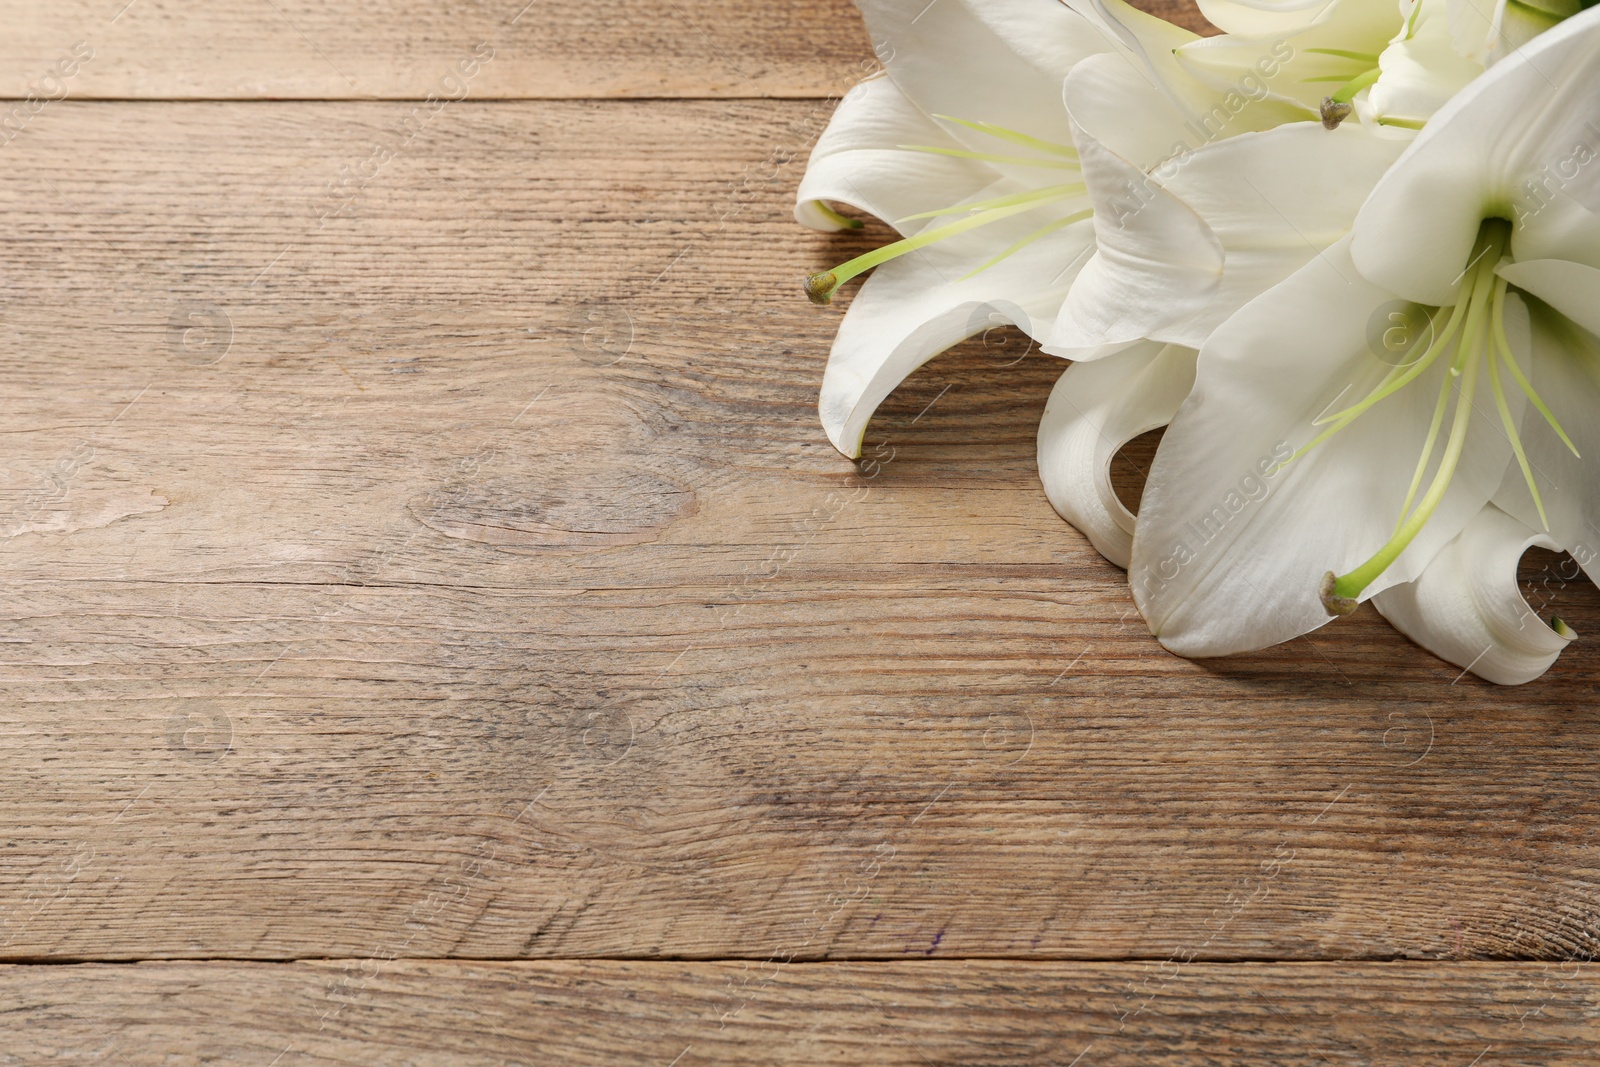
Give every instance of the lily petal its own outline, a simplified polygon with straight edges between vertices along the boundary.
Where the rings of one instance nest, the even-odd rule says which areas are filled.
[[[1350,262],[1348,238],[1333,246],[1285,282],[1247,305],[1214,333],[1200,353],[1195,388],[1167,430],[1144,493],[1129,574],[1137,603],[1163,645],[1185,656],[1227,655],[1284,641],[1324,625],[1329,618],[1318,594],[1322,575],[1351,571],[1389,540],[1400,515],[1443,377],[1450,373],[1443,360],[1370,413],[1290,463],[1285,461],[1319,432],[1315,419],[1365,396],[1391,369],[1372,333],[1381,331],[1395,296],[1363,279]],[[1428,524],[1367,592],[1416,578],[1429,559],[1460,531],[1499,486],[1510,459],[1510,443],[1499,433],[1470,434],[1454,477]],[[1515,300],[1507,302],[1507,330],[1525,335],[1527,318]],[[1495,410],[1486,381],[1474,400],[1479,408]]]
[[[1575,144],[1595,144],[1600,125],[1592,118],[1592,103],[1600,94],[1600,8],[1591,8],[1539,36],[1471,82],[1438,111],[1376,187],[1362,209],[1354,227],[1353,260],[1364,276],[1408,299],[1431,305],[1451,304],[1484,218],[1519,216],[1515,199],[1522,184],[1571,156]],[[1580,167],[1564,191],[1588,206],[1600,206],[1600,166]],[[1519,235],[1514,233],[1511,247],[1516,258],[1526,257]]]
[[[1090,57],[1079,64],[1067,78],[1064,95],[1075,126],[1119,156],[1146,172],[1169,160],[1207,144],[1243,133],[1271,129],[1283,123],[1306,120],[1313,114],[1297,103],[1252,95],[1245,86],[1231,85],[1219,88],[1196,77],[1167,52],[1152,48],[1149,63],[1140,63],[1120,54]]]
[[[1577,635],[1568,628],[1553,629],[1532,610],[1520,591],[1517,574],[1520,559],[1531,546],[1559,550],[1555,542],[1492,505],[1484,508],[1427,566],[1417,580],[1389,588],[1374,597],[1374,605],[1392,625],[1428,651],[1493,683],[1518,685],[1541,676]]]
[[[802,224],[825,232],[845,229],[847,224],[825,209],[827,202],[847,204],[891,223],[934,206],[954,205],[973,199],[1001,180],[1000,172],[980,161],[897,147],[905,144],[954,149],[963,147],[944,128],[912,103],[896,83],[881,75],[858,84],[842,99],[813,150],[797,194],[795,217]],[[906,236],[941,220],[929,218],[896,226]]]
[[[1298,123],[1262,133],[1245,134],[1201,149],[1183,160],[1166,187],[1198,213],[1225,249],[1224,277],[1206,313],[1190,325],[1189,336],[1174,335],[1169,339],[1197,346],[1246,302],[1283,281],[1324,250],[1347,235],[1367,194],[1405,147],[1356,123],[1329,132],[1316,123]]]
[[[960,88],[949,83],[949,60],[960,59],[964,65],[1002,79],[1016,74],[1039,79],[1054,91],[1076,62],[1114,46],[1086,23],[1074,4],[1023,0],[857,0],[873,39],[887,46],[878,56],[900,81],[927,91],[927,96],[912,92],[920,99],[954,95]],[[1005,92],[1002,85],[978,88],[998,98]]]
[[[1070,357],[1074,347],[1141,337],[1199,348],[1214,329],[1250,300],[1285,279],[1349,231],[1367,193],[1405,147],[1353,122],[1331,132],[1314,123],[1298,123],[1261,133],[1245,133],[1176,157],[1146,177],[1081,133],[1084,174],[1096,209],[1095,224],[1099,250],[1084,270],[1045,349]]]
[[[961,235],[878,266],[861,286],[841,324],[824,375],[819,404],[822,422],[832,443],[846,456],[857,458],[869,419],[885,397],[919,366],[960,341],[998,325],[1013,323],[1037,339],[1048,332],[1073,280],[1073,265],[1083,263],[1093,242],[1092,230],[1085,220],[1032,243],[984,271],[967,277],[973,265],[984,261],[997,243],[1004,248],[1006,222]]]
[[[1600,120],[1592,129],[1586,129],[1569,152],[1542,171],[1522,180],[1512,201],[1514,221],[1513,247],[1519,259],[1529,261],[1544,259],[1566,260],[1600,268],[1600,214],[1576,200],[1574,192],[1588,196],[1589,192],[1578,180],[1589,168],[1600,168]]]
[[[1070,128],[1060,102],[1061,81],[1078,61],[1112,46],[1076,13],[1062,4],[1027,0],[935,0],[859,0],[858,4],[878,54],[889,75],[916,106],[926,113],[991,123],[1040,138],[1070,144]],[[974,150],[995,153],[998,143],[980,132],[957,126],[950,134]]]
[[[1542,300],[1591,333],[1600,334],[1600,269],[1583,264],[1559,259],[1547,259],[1506,263],[1496,271],[1504,278]]]
[[[1593,416],[1600,407],[1600,338],[1548,307],[1535,304],[1531,307],[1531,337],[1512,336],[1512,347],[1520,355],[1529,352],[1526,374],[1530,383],[1580,453],[1576,455],[1539,413],[1531,409],[1523,416],[1521,438],[1542,497],[1552,539],[1575,558],[1590,576],[1600,581],[1600,467],[1594,460],[1600,453],[1600,421]],[[1512,464],[1492,502],[1533,529],[1542,529],[1541,519],[1518,467]]]
[[[1500,0],[1502,11],[1498,35],[1494,40],[1488,59],[1489,64],[1496,63],[1579,10],[1583,5],[1577,0],[1548,0],[1548,7],[1561,9],[1560,13],[1543,10],[1536,4]]]
[[[1460,56],[1476,60],[1486,66],[1499,41],[1507,0],[1499,0],[1487,5],[1481,0],[1447,0],[1447,19],[1453,47]]]
[[[1112,153],[1091,136],[1080,132],[1078,140],[1083,172],[1093,207],[1097,249],[1078,277],[1055,329],[1045,341],[1046,351],[1070,357],[1074,350],[1143,339],[1167,340],[1168,326],[1183,326],[1206,310],[1223,276],[1223,246],[1194,211],[1129,162]],[[1187,340],[1194,332],[1179,330],[1179,335]]]
[[[1152,336],[1196,347],[1240,307],[1293,274],[1321,252],[1347,235],[1367,194],[1405,147],[1355,123],[1331,132],[1314,123],[1298,123],[1261,133],[1245,134],[1205,147],[1173,163],[1166,187],[1196,211],[1225,251],[1222,280],[1201,314]]]
[[[1110,464],[1117,453],[1138,435],[1166,426],[1192,386],[1196,353],[1191,349],[1144,342],[1102,359],[1068,366],[1052,391],[1038,430],[1038,468],[1047,496],[1057,512],[1085,535],[1099,552],[1115,565],[1126,568],[1131,557],[1135,517],[1119,500],[1110,481]]]
[[[1414,125],[1423,124],[1461,89],[1484,72],[1484,61],[1464,56],[1457,50],[1442,0],[1418,0],[1422,7],[1408,33],[1401,34],[1379,56],[1380,77],[1369,91],[1367,103],[1379,123],[1395,120]]]
[[[1538,35],[1579,11],[1583,5],[1577,0],[1536,0],[1532,3],[1497,0],[1485,7],[1484,0],[1448,0],[1448,19],[1454,45],[1459,54],[1488,66],[1504,58]]]
[[[1279,0],[1275,2],[1250,2],[1246,0],[1198,0],[1198,6],[1206,20],[1228,34],[1254,38],[1292,35],[1306,30],[1327,18],[1330,8],[1360,8],[1360,3],[1331,4],[1328,0]],[[1392,16],[1395,5],[1389,1],[1383,5]],[[1378,6],[1370,3],[1366,7]]]

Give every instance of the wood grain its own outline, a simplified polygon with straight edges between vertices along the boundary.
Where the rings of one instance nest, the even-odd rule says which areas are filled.
[[[0,43],[0,94],[20,99],[42,88],[46,97],[60,91],[48,77],[81,41],[93,55],[62,81],[73,97],[93,99],[339,99],[456,97],[466,89],[475,98],[542,98],[708,96],[822,97],[840,94],[872,66],[864,32],[849,0],[788,0],[779,3],[654,1],[566,4],[537,0],[455,0],[448,2],[325,3],[311,0],[66,0],[45,5],[14,0],[0,7],[7,31]],[[468,78],[458,65],[482,43],[494,56]]]
[[[806,304],[796,279],[881,237],[822,238],[785,221],[805,147],[830,113],[825,101],[454,104],[362,187],[335,186],[339,165],[408,110],[399,104],[68,103],[6,149],[0,277],[7,607],[0,629],[7,839],[0,879],[5,959],[551,957],[859,959],[1576,959],[1592,950],[1600,859],[1594,645],[1580,640],[1544,681],[1514,691],[1483,684],[1404,642],[1369,611],[1280,649],[1207,665],[1166,656],[1141,625],[1122,576],[1049,511],[1033,470],[1033,431],[1059,364],[998,335],[924,367],[874,421],[862,467],[836,456],[815,424],[815,392],[838,313]],[[1546,607],[1593,631],[1600,597],[1546,578]]]
[[[0,98],[55,97],[64,92],[77,99],[421,99],[433,94],[448,98],[535,99],[674,97],[836,97],[876,66],[860,18],[848,0],[785,0],[781,2],[644,0],[562,4],[541,0],[453,0],[447,4],[393,1],[371,4],[284,0],[57,0],[47,5],[10,0],[0,5]],[[1149,0],[1140,6],[1201,32],[1206,24],[1188,0]],[[485,47],[493,57],[477,65],[470,62]]]
[[[181,1062],[287,1064],[638,1064],[683,1067],[711,1064],[1038,1065],[1095,1064],[1110,1067],[1301,1067],[1390,1063],[1530,1067],[1592,1063],[1600,987],[1587,968],[1532,964],[1192,965],[1164,975],[1139,965],[978,963],[742,965],[592,961],[533,964],[331,960],[290,964],[185,963],[0,969],[0,1005],[8,1033],[0,1064],[109,1061],[134,1067]]]
[[[1559,1064],[1588,1062],[1600,1015],[1591,963],[1600,940],[1596,715],[1600,658],[1581,640],[1548,677],[1518,691],[1464,677],[1393,634],[1371,611],[1272,652],[1202,665],[1171,658],[1149,638],[1124,579],[1060,521],[1042,498],[1033,465],[1033,432],[1060,363],[994,332],[923,368],[888,404],[859,466],[826,446],[815,416],[816,388],[838,313],[806,304],[796,280],[883,240],[884,230],[825,239],[786,221],[794,184],[835,97],[874,65],[860,22],[846,3],[312,4],[307,0],[10,4],[0,40],[0,96],[58,95],[41,80],[85,43],[66,96],[28,111],[0,146],[0,1063]],[[1540,612],[1592,633],[1600,595],[1540,552],[1524,559],[1524,590]],[[1155,446],[1138,441],[1117,469],[1128,500]]]

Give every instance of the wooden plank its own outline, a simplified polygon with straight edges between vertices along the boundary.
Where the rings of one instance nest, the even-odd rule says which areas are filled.
[[[375,4],[329,4],[308,0],[70,0],[44,5],[13,0],[0,7],[7,32],[0,44],[0,94],[20,99],[35,91],[47,99],[66,89],[76,98],[245,99],[460,98],[731,96],[826,96],[840,94],[861,76],[870,53],[859,18],[847,0],[770,3],[724,0],[681,5],[674,0],[561,4],[532,0],[479,0],[443,5],[416,0]],[[56,63],[68,59],[71,75],[61,79]]]
[[[785,221],[803,143],[827,114],[816,103],[462,104],[325,220],[316,209],[350,144],[394,115],[394,105],[67,104],[13,153],[0,193],[6,523],[0,557],[10,595],[0,631],[6,842],[0,885],[6,958],[570,956],[1249,958],[1568,956],[1596,936],[1596,648],[1580,640],[1543,682],[1513,691],[1484,685],[1407,644],[1368,612],[1284,648],[1208,665],[1164,655],[1138,622],[1123,578],[1052,514],[1034,480],[1032,432],[1059,363],[981,342],[926,367],[873,424],[865,468],[838,458],[815,425],[814,394],[838,314],[804,302],[795,279],[876,239],[820,237]],[[1542,595],[1584,631],[1598,598],[1546,575]]]
[[[742,965],[581,961],[536,964],[332,960],[292,964],[186,963],[0,968],[0,1005],[8,1033],[0,1064],[106,1061],[137,1067],[178,1062],[317,1064],[652,1064],[656,1065],[869,1063],[891,1067],[933,1064],[1286,1067],[1378,1063],[1532,1066],[1590,1063],[1600,1030],[1600,985],[1583,965],[1479,963],[1328,965],[1193,965],[1165,977],[1142,965],[979,963]]]
[[[81,99],[421,99],[432,93],[445,98],[504,99],[623,97],[835,97],[876,67],[859,17],[848,0],[793,0],[777,3],[725,0],[685,4],[672,0],[559,4],[536,0],[479,0],[443,5],[416,0],[375,4],[330,4],[307,0],[59,0],[48,5],[10,0],[0,4],[0,98],[53,100],[63,93]],[[1198,30],[1204,23],[1190,0],[1151,0],[1142,6]]]

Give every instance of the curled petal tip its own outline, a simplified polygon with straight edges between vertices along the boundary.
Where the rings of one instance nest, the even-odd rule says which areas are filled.
[[[1359,601],[1353,598],[1341,596],[1336,591],[1336,576],[1330,571],[1325,574],[1320,587],[1320,597],[1322,605],[1330,617],[1339,617],[1351,614],[1359,605]]]
[[[803,284],[808,299],[813,303],[819,305],[827,305],[831,303],[831,298],[838,284],[836,276],[832,271],[825,271],[811,274],[807,276]]]
[[[1340,125],[1353,112],[1353,104],[1346,102],[1337,102],[1330,96],[1323,99],[1320,110],[1321,120],[1324,127],[1329,130],[1337,129]]]

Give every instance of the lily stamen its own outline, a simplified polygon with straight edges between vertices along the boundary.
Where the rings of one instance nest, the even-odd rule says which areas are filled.
[[[874,266],[967,231],[1054,202],[1087,194],[1087,185],[1079,182],[1032,189],[1025,192],[917,213],[898,220],[896,224],[965,213],[967,217],[929,229],[854,258],[832,269],[807,275],[803,287],[811,302],[826,306],[839,286]],[[902,149],[1002,164],[1081,170],[1076,149],[991,123],[961,119],[945,115],[934,115],[938,118],[999,139],[1043,152],[1055,158],[1005,156],[964,149],[916,145],[900,145]],[[1073,213],[1034,231],[971,271],[962,280],[981,273],[1048,234],[1092,216],[1092,209]],[[836,220],[844,217],[829,212]]]
[[[1354,97],[1361,91],[1377,82],[1383,73],[1377,64],[1377,58],[1356,53],[1337,50],[1313,50],[1327,54],[1355,60],[1369,64],[1368,68],[1352,78],[1341,75],[1320,76],[1302,79],[1303,83],[1342,82],[1341,86],[1330,95],[1323,98],[1320,108],[1321,122],[1326,129],[1333,130],[1352,114]]]
[[[1495,327],[1494,339],[1501,359],[1522,392],[1576,458],[1581,458],[1577,448],[1547,405],[1535,390],[1524,374],[1512,353],[1505,331],[1502,317]]]
[[[1337,434],[1377,403],[1398,391],[1426,371],[1446,348],[1454,337],[1464,317],[1465,304],[1457,304],[1444,329],[1420,358],[1392,368],[1381,382],[1358,403],[1340,411],[1314,419],[1313,426],[1332,425],[1273,468],[1274,474]]]
[[[1491,387],[1514,450],[1532,489],[1532,478],[1495,365],[1498,344],[1504,335],[1504,305],[1508,284],[1494,273],[1509,245],[1510,223],[1502,219],[1486,220],[1462,286],[1465,298],[1454,307],[1450,324],[1424,357],[1412,365],[1413,371],[1373,391],[1369,398],[1341,415],[1331,431],[1336,432],[1376,402],[1414,378],[1443,351],[1459,322],[1461,331],[1448,374],[1444,376],[1433,419],[1401,513],[1402,518],[1388,542],[1360,566],[1344,575],[1326,574],[1320,590],[1323,604],[1330,615],[1348,614],[1364,590],[1396,561],[1431,519],[1446,494],[1466,446],[1478,375],[1486,363],[1489,367]],[[1428,489],[1412,510],[1411,504],[1435,448],[1451,383],[1457,379],[1456,404],[1448,437]],[[1544,515],[1537,491],[1533,497]]]
[[[1383,71],[1375,65],[1352,78],[1342,75],[1319,76],[1301,79],[1304,84],[1335,82],[1342,83],[1340,88],[1334,91],[1329,98],[1336,104],[1350,104],[1359,92],[1377,82]]]
[[[924,230],[913,236],[881,247],[854,258],[828,271],[814,273],[805,278],[804,289],[809,299],[816,304],[828,304],[839,286],[875,266],[942,240],[1039,207],[1046,203],[1072,194],[1059,193],[1049,199],[1032,199],[1002,207],[983,210],[954,222]]]
[[[1450,387],[1453,376],[1441,376],[1441,384],[1427,435],[1405,498],[1400,510],[1392,536],[1398,534],[1411,508],[1437,444],[1450,394]]]
[[[1345,425],[1380,401],[1398,391],[1423,373],[1449,345],[1463,322],[1466,306],[1458,303],[1454,308],[1444,328],[1423,355],[1417,359],[1397,366],[1361,401],[1351,407],[1315,420],[1314,425],[1323,425],[1336,422]]]
[[[964,149],[959,149],[937,146],[913,145],[898,145],[900,149],[1001,164],[1063,169],[1081,169],[1075,160],[1059,159],[1041,159],[1032,157],[1004,156]]]
[[[1052,186],[1017,194],[909,215],[897,220],[896,224],[917,220],[967,212],[975,212],[1057,199],[1086,192],[1087,187],[1083,182],[1063,185]]]
[[[1091,208],[1057,219],[1026,236],[964,276],[961,280],[965,281],[990,268],[1036,241],[1071,224],[1091,218],[1094,212]]]
[[[1042,139],[992,123],[979,121],[972,121],[941,114],[934,114],[934,118],[953,123],[997,138],[1052,154],[1076,160],[1079,154],[1074,147]]]
[[[1504,429],[1531,495],[1544,530],[1548,532],[1550,527],[1543,503],[1505,395],[1500,373],[1500,360],[1494,357],[1500,355],[1497,345],[1496,351],[1490,354],[1487,360],[1491,372],[1490,379],[1495,402]],[[1508,283],[1503,279],[1497,279],[1495,290],[1491,324],[1492,336],[1496,339],[1504,334],[1504,311],[1503,302]]]
[[[1378,66],[1379,55],[1375,53],[1366,53],[1340,49],[1328,48],[1306,48],[1305,53],[1342,58],[1358,62],[1369,68]]]

